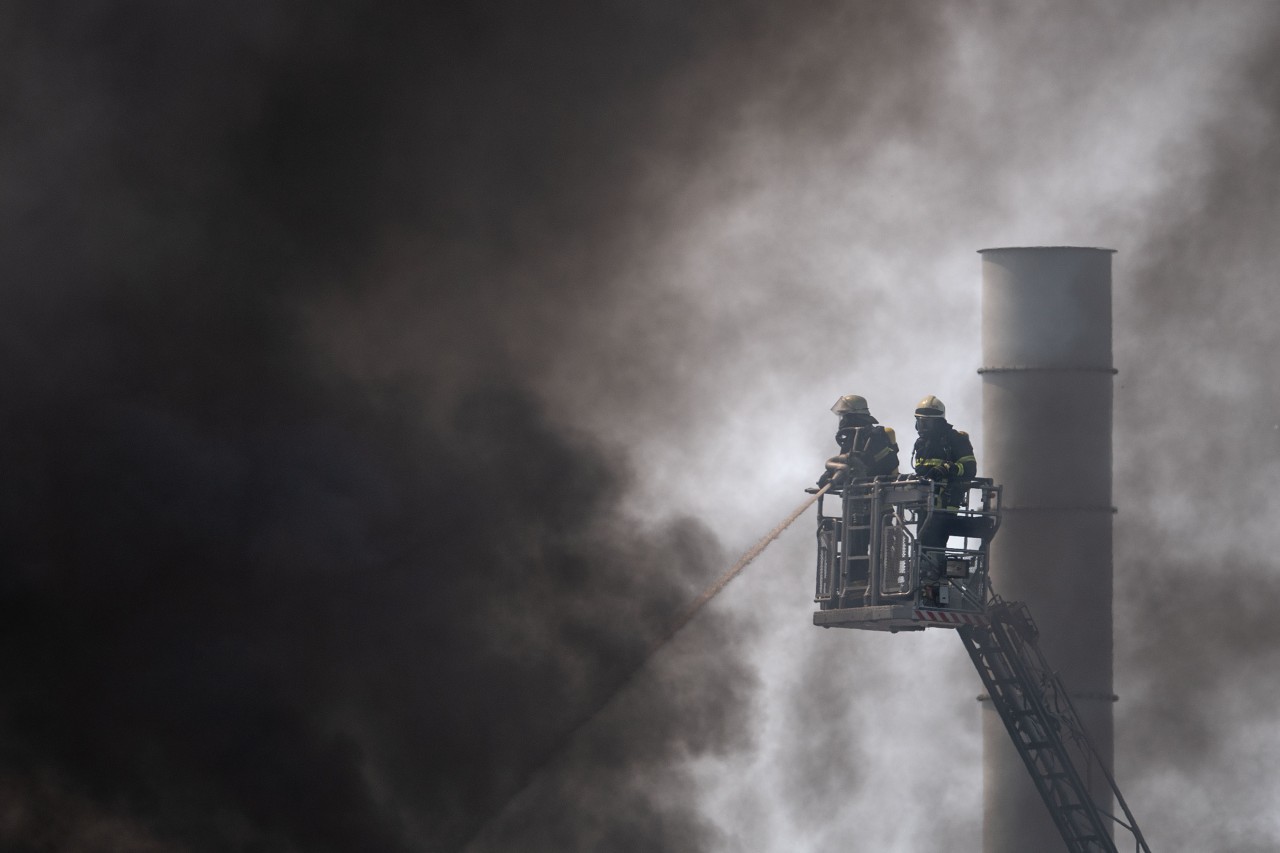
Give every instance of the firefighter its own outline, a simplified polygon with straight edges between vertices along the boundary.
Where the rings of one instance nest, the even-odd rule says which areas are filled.
[[[915,423],[918,436],[913,449],[912,466],[917,475],[934,481],[937,495],[936,506],[945,509],[955,509],[966,503],[968,482],[976,476],[976,458],[968,434],[953,427],[945,418],[945,405],[935,396],[929,395],[922,399],[915,410]],[[945,549],[954,516],[944,513],[932,515],[917,535],[923,550],[920,565],[926,596],[935,596],[945,565],[945,556],[940,549]]]
[[[865,398],[858,395],[845,395],[838,399],[830,410],[840,418],[835,439],[841,452],[827,461],[827,468],[818,481],[819,488],[834,480],[838,486],[850,476],[856,478],[898,474],[899,462],[896,435],[892,428],[883,426],[871,415]]]
[[[830,409],[840,419],[835,439],[841,452],[828,460],[826,469],[818,481],[818,486],[842,487],[857,480],[885,476],[897,476],[899,472],[898,446],[894,429],[880,425],[870,413],[866,399],[858,395],[844,395]],[[854,526],[849,532],[845,567],[838,585],[842,597],[847,594],[861,595],[859,584],[864,590],[868,574],[868,553],[871,533],[868,528],[870,505],[869,497],[858,498],[849,520]]]

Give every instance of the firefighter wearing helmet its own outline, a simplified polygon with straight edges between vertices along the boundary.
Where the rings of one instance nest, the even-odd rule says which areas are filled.
[[[976,459],[971,441],[967,433],[956,429],[947,421],[945,405],[935,396],[930,395],[922,399],[915,410],[915,421],[918,437],[913,449],[912,464],[917,475],[929,478],[943,485],[944,506],[957,507],[964,490],[963,483],[974,478],[976,471]]]
[[[915,410],[915,421],[918,437],[913,449],[912,466],[917,475],[935,481],[938,495],[938,507],[955,509],[965,501],[968,481],[976,476],[976,457],[968,434],[955,428],[947,422],[945,405],[935,396],[929,395],[922,399]],[[929,559],[921,559],[921,569],[925,584],[936,583],[940,578],[943,559],[936,549],[944,549],[947,543],[951,517],[944,514],[933,516],[919,533],[919,541]]]
[[[845,395],[838,399],[831,410],[840,419],[835,439],[841,452],[828,460],[826,471],[818,481],[819,488],[834,480],[837,486],[851,476],[855,478],[898,474],[899,459],[896,436],[892,428],[883,426],[871,415],[866,399],[858,395]]]

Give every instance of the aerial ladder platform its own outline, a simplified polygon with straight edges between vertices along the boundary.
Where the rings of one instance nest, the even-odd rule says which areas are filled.
[[[939,506],[937,484],[926,478],[905,476],[850,480],[819,493],[814,625],[894,632],[940,628],[956,630],[1017,750],[1070,853],[1120,853],[1114,836],[1126,832],[1139,853],[1151,852],[1113,777],[1094,748],[1065,687],[1038,647],[1038,631],[1026,603],[1004,601],[990,588],[988,548],[1000,525],[1001,488],[989,479],[973,479],[959,507]],[[1104,778],[1120,813],[1095,799],[1089,782]]]

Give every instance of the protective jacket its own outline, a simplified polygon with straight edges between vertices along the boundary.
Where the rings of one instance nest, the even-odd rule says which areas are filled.
[[[877,424],[865,426],[841,428],[835,436],[842,454],[832,459],[838,460],[845,459],[854,477],[871,477],[883,475],[897,475],[899,466],[898,447],[894,429]]]
[[[964,483],[976,477],[976,459],[970,438],[967,433],[945,423],[936,432],[918,437],[913,449],[913,467],[918,475],[931,478],[943,484],[941,491],[942,505],[951,507],[960,506],[965,495]]]

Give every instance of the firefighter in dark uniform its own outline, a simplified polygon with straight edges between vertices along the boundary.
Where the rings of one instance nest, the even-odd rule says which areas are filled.
[[[854,481],[882,476],[896,477],[899,472],[898,446],[893,428],[883,426],[871,415],[865,398],[858,395],[846,395],[839,398],[830,410],[840,418],[835,438],[841,452],[828,460],[826,469],[818,482],[819,488],[831,484],[833,488],[843,487]],[[846,591],[867,580],[867,559],[846,560],[848,575],[842,586]],[[870,529],[850,529],[849,534],[849,555],[862,558],[867,555],[870,539]],[[867,525],[870,519],[868,502],[867,512],[854,514],[851,518],[854,525]]]
[[[976,458],[968,434],[955,428],[945,419],[945,405],[936,396],[928,396],[920,401],[915,411],[915,421],[918,437],[913,449],[912,466],[918,476],[934,480],[937,493],[937,506],[950,509],[958,508],[966,502],[968,482],[976,476]],[[936,588],[945,567],[945,558],[937,551],[930,553],[927,549],[942,549],[946,546],[953,517],[946,514],[934,514],[918,533],[919,543],[922,547],[921,574],[927,593]]]
[[[845,395],[838,399],[831,410],[840,420],[835,439],[841,452],[828,460],[827,469],[818,481],[819,488],[834,480],[838,487],[848,477],[860,478],[886,475],[897,476],[899,463],[896,435],[892,428],[883,426],[871,415],[865,398],[858,395]]]

